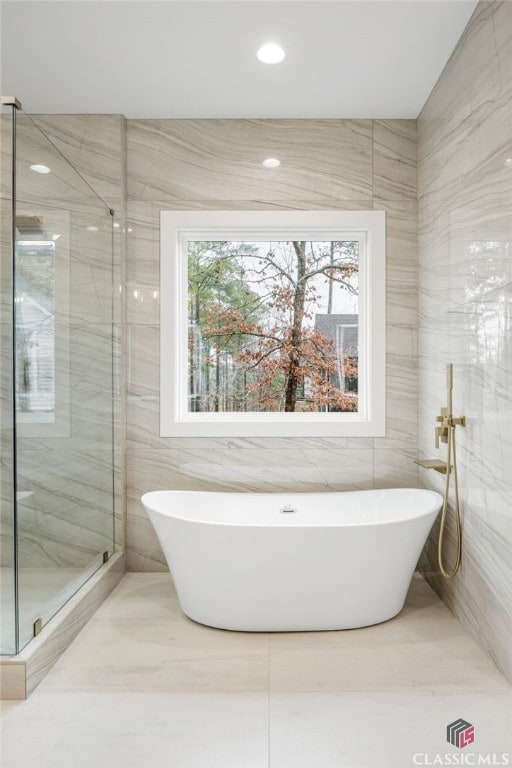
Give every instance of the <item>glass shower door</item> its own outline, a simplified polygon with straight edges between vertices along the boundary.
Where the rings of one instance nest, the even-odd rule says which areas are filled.
[[[114,550],[113,483],[112,277],[113,231],[112,212],[25,113],[17,111],[14,294],[14,390],[16,475],[16,520],[19,633],[19,651],[101,565]]]

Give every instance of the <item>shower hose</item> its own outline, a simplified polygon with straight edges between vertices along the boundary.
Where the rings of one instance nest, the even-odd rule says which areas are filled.
[[[462,538],[459,499],[455,430],[455,425],[449,424],[448,429],[446,482],[441,516],[438,546],[438,561],[440,570],[443,576],[448,579],[454,577],[459,570],[461,562]],[[452,460],[453,462],[454,492],[455,526],[456,546],[456,556],[454,565],[451,570],[443,563],[443,547],[445,535],[447,518],[450,483],[452,472]]]

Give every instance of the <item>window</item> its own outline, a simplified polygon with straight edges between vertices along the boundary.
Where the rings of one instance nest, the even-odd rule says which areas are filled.
[[[16,323],[16,369],[17,375],[16,398],[17,413],[30,414],[31,420],[54,421],[55,403],[55,242],[44,240],[17,241],[16,262],[16,275],[17,295],[15,301]]]
[[[161,215],[161,436],[252,435],[286,436],[301,435],[382,435],[385,431],[385,216],[383,212],[278,211],[266,212],[193,212],[164,211]]]
[[[18,212],[16,216],[15,301],[16,341],[15,391],[16,413],[19,437],[68,437],[70,433],[69,287],[70,274],[70,220],[66,213],[38,208],[37,214]]]

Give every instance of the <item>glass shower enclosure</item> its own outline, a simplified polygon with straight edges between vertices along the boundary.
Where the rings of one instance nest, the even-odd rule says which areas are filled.
[[[0,212],[0,481],[1,655],[17,655],[114,551],[113,412],[113,213],[14,98],[3,99],[0,120],[1,181]]]

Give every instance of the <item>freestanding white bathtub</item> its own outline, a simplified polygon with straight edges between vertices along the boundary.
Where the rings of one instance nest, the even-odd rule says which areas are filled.
[[[442,502],[440,494],[422,489],[391,489],[350,492],[314,493],[240,493],[164,491],[146,493],[142,499],[160,541],[173,577],[182,611],[193,620],[213,627],[243,631],[297,631],[350,629],[379,623],[391,618],[401,611],[418,558]]]

